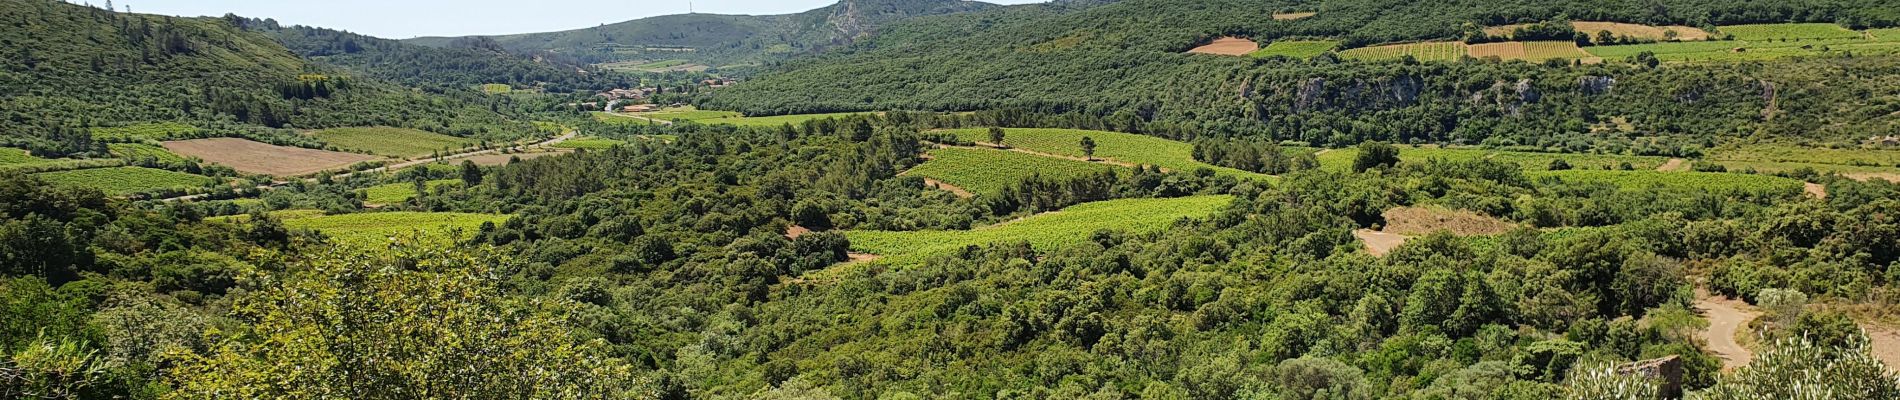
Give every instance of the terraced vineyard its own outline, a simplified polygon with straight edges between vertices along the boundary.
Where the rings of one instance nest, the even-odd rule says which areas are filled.
[[[1096,158],[1140,165],[1151,165],[1174,171],[1187,172],[1202,168],[1212,169],[1218,174],[1240,178],[1270,180],[1272,176],[1235,169],[1215,166],[1195,160],[1191,144],[1151,136],[1114,132],[1065,129],[1012,128],[1006,130],[1005,144],[1014,148],[1072,158],[1085,158],[1079,141],[1086,136],[1097,142]],[[975,142],[989,141],[987,129],[957,129],[947,131],[964,141]]]
[[[505,215],[454,213],[400,212],[384,212],[335,215],[293,214],[272,214],[281,218],[286,227],[319,231],[340,243],[355,245],[373,245],[384,241],[391,236],[415,233],[428,240],[452,240],[451,232],[459,231],[464,235],[476,233],[483,223],[502,223],[512,217]]]
[[[1295,58],[1310,58],[1331,51],[1339,46],[1339,41],[1321,40],[1296,40],[1294,41],[1279,41],[1273,42],[1264,48],[1249,54],[1250,57],[1263,58],[1267,57],[1280,56]]]
[[[415,185],[411,183],[392,183],[359,190],[364,196],[364,202],[370,204],[392,204],[403,203],[416,196]],[[457,186],[463,184],[461,180],[450,179],[452,180],[434,180],[425,182],[425,190],[433,191],[440,187]]]
[[[1409,55],[1420,61],[1453,61],[1461,59],[1468,54],[1467,45],[1461,42],[1426,42],[1422,43],[1387,45],[1350,49],[1339,53],[1345,58],[1365,60],[1376,60],[1399,59]]]
[[[1083,242],[1095,231],[1106,229],[1143,233],[1165,229],[1178,219],[1206,217],[1231,202],[1232,196],[1199,196],[1173,199],[1139,199],[1117,200],[1084,204],[1011,222],[964,231],[925,231],[905,232],[883,231],[856,231],[846,232],[854,251],[882,255],[887,262],[954,252],[967,246],[1007,242],[1026,241],[1041,251]]]
[[[208,177],[178,172],[140,167],[117,167],[74,170],[33,174],[37,177],[51,184],[69,186],[95,188],[112,195],[125,195],[164,190],[204,187],[214,184],[216,180]]]
[[[996,194],[1027,177],[1039,174],[1046,178],[1065,180],[1073,179],[1116,168],[1109,165],[1046,157],[1010,151],[980,149],[944,148],[931,151],[933,159],[908,171],[907,175],[933,179],[983,195]]]
[[[428,156],[437,152],[446,152],[475,145],[478,141],[412,129],[384,127],[372,127],[370,128],[340,128],[317,131],[311,135],[338,148],[367,152],[388,157],[409,158]]]

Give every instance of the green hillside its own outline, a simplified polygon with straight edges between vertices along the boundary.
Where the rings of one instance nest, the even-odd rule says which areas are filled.
[[[901,109],[947,111],[1011,109],[1071,112],[1117,124],[1131,114],[1149,124],[1138,131],[1170,137],[1190,137],[1208,132],[1345,147],[1369,140],[1587,148],[1598,139],[1589,124],[1617,117],[1628,119],[1631,136],[1734,137],[1756,132],[1843,140],[1870,128],[1894,128],[1896,121],[1884,113],[1853,104],[1859,93],[1891,93],[1894,82],[1876,77],[1897,65],[1893,56],[1849,57],[1840,50],[1819,58],[1651,67],[1613,56],[1601,64],[1550,66],[1526,63],[1410,63],[1395,59],[1366,61],[1192,57],[1181,53],[1216,36],[1241,36],[1268,42],[1328,38],[1345,50],[1390,43],[1462,40],[1464,26],[1491,26],[1561,17],[1654,24],[1721,25],[1780,22],[1819,22],[1878,27],[1900,24],[1900,5],[1873,0],[1784,2],[1782,13],[1757,13],[1716,1],[1666,0],[1653,7],[1582,1],[1541,2],[1512,0],[1478,3],[1410,2],[1386,0],[1323,1],[1326,11],[1302,20],[1273,20],[1267,14],[1295,6],[1290,2],[1263,0],[1218,0],[1187,3],[1156,0],[1127,0],[1089,8],[1029,5],[911,21],[890,26],[867,45],[777,69],[699,102],[702,107],[763,115]],[[1764,83],[1817,90],[1778,91],[1782,117],[1762,120]],[[1666,143],[1672,153],[1695,142]]]
[[[837,4],[796,14],[764,16],[696,14],[660,16],[577,30],[490,37],[494,42],[507,49],[520,52],[543,52],[575,56],[593,64],[628,60],[661,61],[688,61],[715,67],[787,58],[794,55],[809,54],[840,46],[862,38],[884,25],[913,17],[967,12],[992,8],[991,4],[962,0],[844,0]],[[410,43],[447,48],[461,38],[413,38]]]
[[[105,157],[103,146],[93,146],[86,134],[93,128],[166,121],[212,130],[206,134],[283,138],[272,142],[297,142],[293,135],[279,128],[319,128],[345,126],[427,126],[440,133],[462,136],[512,136],[533,130],[506,114],[516,111],[508,107],[489,107],[479,93],[427,93],[407,90],[373,78],[306,62],[267,35],[241,30],[242,18],[186,18],[112,12],[54,0],[0,0],[0,19],[14,26],[0,31],[0,43],[6,43],[11,56],[0,58],[0,142],[30,149],[49,158],[82,153]]]

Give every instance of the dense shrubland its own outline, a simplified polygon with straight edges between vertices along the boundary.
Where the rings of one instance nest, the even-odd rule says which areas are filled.
[[[513,213],[516,218],[471,232],[462,246],[334,250],[262,213],[229,224],[199,216],[234,212],[228,205],[139,205],[107,200],[93,192],[46,189],[27,178],[5,177],[0,237],[7,317],[5,351],[17,361],[50,354],[96,367],[63,376],[22,360],[0,366],[14,374],[102,395],[190,397],[210,392],[278,396],[468,392],[643,397],[891,396],[1226,398],[1344,392],[1369,397],[1491,392],[1509,398],[1548,398],[1590,388],[1592,366],[1672,355],[1684,357],[1689,389],[1721,388],[1717,361],[1694,340],[1699,320],[1689,309],[1695,276],[1716,264],[1711,285],[1724,294],[1784,288],[1812,293],[1816,302],[1858,302],[1893,292],[1894,238],[1881,232],[1895,185],[1834,181],[1839,194],[1824,201],[1773,193],[1745,197],[1668,188],[1643,190],[1527,178],[1518,164],[1476,161],[1366,162],[1365,172],[1294,171],[1272,186],[1212,177],[1211,171],[1115,173],[1068,182],[1023,181],[1019,191],[964,200],[894,174],[918,162],[923,128],[962,119],[898,113],[773,128],[622,126],[602,135],[673,135],[675,142],[635,140],[624,146],[492,167],[424,168],[385,178],[361,177],[299,185],[269,194],[264,209],[322,207],[357,213],[355,188],[396,180],[460,180],[386,209]],[[900,264],[839,264],[850,245],[839,229],[966,229],[1085,200],[1223,193],[1237,197],[1229,208],[1152,235],[1102,230],[1081,244],[1058,250],[1002,242]],[[1415,204],[1467,209],[1536,227],[1489,237],[1426,236],[1380,259],[1362,252],[1349,231],[1383,224],[1383,210]],[[377,355],[466,360],[506,372],[523,363],[563,366],[563,378],[525,393],[503,385],[542,378],[520,375],[445,389],[426,377],[450,373],[434,361],[382,366],[352,362],[355,344],[376,344]],[[1830,344],[1856,340],[1833,311],[1777,317],[1776,331]],[[310,364],[381,382],[370,388],[260,380],[257,373]],[[532,344],[547,348],[532,358],[497,356],[483,348]],[[414,330],[467,333],[466,342],[414,341]],[[1815,362],[1794,349],[1792,367],[1763,367],[1780,377]],[[1769,274],[1765,260],[1819,270]],[[500,316],[502,326],[470,327],[470,315]],[[288,301],[302,292],[335,297],[318,303]],[[817,231],[791,239],[783,235],[794,222]],[[322,315],[363,316],[332,327]],[[298,352],[279,351],[272,343],[304,343]],[[336,336],[300,334],[323,325]],[[387,321],[369,315],[414,315]]]

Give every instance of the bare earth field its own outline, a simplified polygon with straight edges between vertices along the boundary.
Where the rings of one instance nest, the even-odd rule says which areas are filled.
[[[1252,40],[1238,37],[1224,37],[1214,41],[1209,44],[1189,50],[1188,53],[1201,54],[1210,54],[1234,56],[1243,56],[1259,50],[1259,45]]]
[[[1667,31],[1676,31],[1676,40],[1685,41],[1697,41],[1706,40],[1711,36],[1707,31],[1697,28],[1685,26],[1653,26],[1636,24],[1609,22],[1581,21],[1574,21],[1571,26],[1579,32],[1590,35],[1594,39],[1599,32],[1608,31],[1617,36],[1660,41],[1667,40]],[[1520,24],[1491,27],[1485,29],[1487,34],[1495,36],[1509,36],[1518,28],[1524,26]]]
[[[1375,256],[1384,256],[1403,244],[1410,239],[1410,237],[1396,234],[1369,230],[1355,230],[1353,233],[1354,236],[1364,242],[1369,253]]]
[[[522,160],[527,160],[536,158],[566,154],[568,152],[554,151],[548,152],[519,153],[509,154],[491,154],[468,157],[465,160],[471,161],[478,165],[485,166],[493,166],[506,165],[513,158],[518,157]]]
[[[163,142],[163,146],[168,150],[181,155],[200,158],[210,162],[231,167],[243,173],[279,176],[294,176],[310,174],[327,170],[341,169],[362,162],[383,160],[376,156],[274,145],[236,138],[211,138],[191,140]]]
[[[1281,21],[1296,20],[1312,17],[1316,15],[1316,12],[1296,12],[1294,13],[1277,13],[1272,15],[1272,19]]]
[[[1421,236],[1444,230],[1462,236],[1469,236],[1501,234],[1513,229],[1515,225],[1499,219],[1469,211],[1419,207],[1403,207],[1389,210],[1383,214],[1387,221],[1384,229],[1384,233],[1413,236]]]

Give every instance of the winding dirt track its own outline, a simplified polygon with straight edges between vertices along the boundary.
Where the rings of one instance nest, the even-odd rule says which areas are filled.
[[[1680,158],[1671,158],[1664,164],[1658,167],[1656,171],[1667,172],[1678,172],[1687,170],[1687,161]]]
[[[963,188],[930,178],[923,178],[924,183],[928,186],[949,192],[961,198],[972,198],[976,196],[973,193]]]
[[[1737,333],[1760,314],[1751,307],[1739,300],[1709,294],[1705,291],[1697,289],[1698,300],[1694,307],[1709,321],[1709,326],[1702,335],[1712,352],[1723,360],[1723,371],[1730,371],[1748,364],[1753,358],[1753,353],[1738,343],[1735,339]]]

